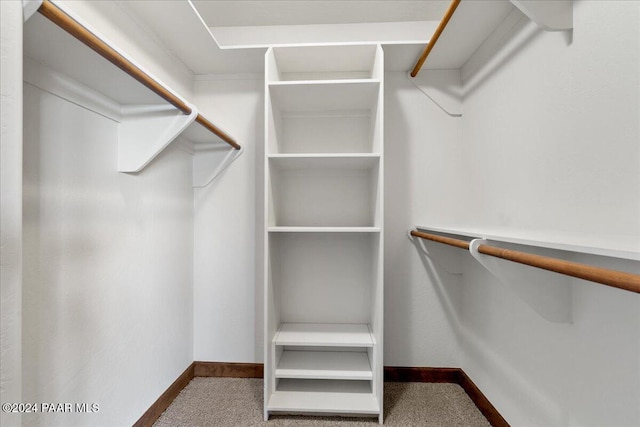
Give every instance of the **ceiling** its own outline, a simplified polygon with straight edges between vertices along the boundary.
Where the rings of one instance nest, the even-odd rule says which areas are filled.
[[[115,0],[123,9],[160,43],[196,75],[264,73],[264,53],[269,45],[304,43],[343,43],[373,41],[382,43],[388,58],[393,58],[393,62],[387,61],[384,67],[389,70],[405,71],[411,69],[449,5],[450,0],[293,0],[227,1],[205,0]],[[461,3],[424,67],[434,69],[460,68],[469,57],[513,9],[509,0],[466,0]]]
[[[243,26],[302,25],[319,24],[336,24],[440,20],[449,4],[449,0],[386,0],[382,1],[344,0],[318,0],[314,1],[302,0],[220,1],[202,0],[193,0],[192,2],[206,23],[210,27]]]

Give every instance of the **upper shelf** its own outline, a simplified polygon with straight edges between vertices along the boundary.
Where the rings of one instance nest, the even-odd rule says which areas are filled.
[[[185,135],[197,135],[197,141],[222,145],[227,144],[237,149],[241,148],[231,137],[200,114],[197,109],[165,86],[80,19],[65,9],[64,5],[45,0],[37,13],[26,22],[24,28],[24,50],[29,62],[39,64],[37,68],[50,70],[45,72],[31,71],[25,73],[25,81],[74,101],[83,100],[82,104],[91,108],[94,104],[107,105],[107,109],[101,109],[100,113],[120,123],[118,143],[118,172],[138,172],[187,129],[197,127],[208,131],[192,130]],[[61,79],[65,81],[64,89],[60,89]]]
[[[494,241],[567,251],[640,261],[640,240],[631,236],[608,236],[596,233],[589,235],[553,232],[545,233],[538,230],[534,231],[522,230],[518,232],[508,229],[493,227],[474,228],[430,226],[416,226],[419,231],[430,231],[474,238],[481,238]]]

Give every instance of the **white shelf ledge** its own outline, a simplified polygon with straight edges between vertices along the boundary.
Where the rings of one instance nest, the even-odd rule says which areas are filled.
[[[335,347],[373,347],[375,341],[367,324],[329,324],[307,323],[283,323],[274,337],[273,341],[275,345],[286,346],[312,346]]]
[[[364,414],[377,415],[380,410],[376,396],[372,394],[370,381],[345,381],[323,380],[280,379],[276,391],[268,401],[268,411],[308,413],[330,413],[353,414]]]
[[[549,232],[525,230],[510,230],[498,228],[481,228],[448,226],[417,226],[417,230],[427,232],[431,231],[462,236],[467,236],[475,239],[479,238],[492,241],[510,243],[552,249],[595,255],[634,260],[640,260],[640,239],[629,236],[608,236],[595,233],[591,235],[581,235],[569,233]]]
[[[276,226],[274,227],[269,227],[267,231],[275,233],[378,233],[382,230],[378,227],[314,227],[292,226]]]
[[[298,159],[331,159],[335,158],[346,159],[363,159],[380,158],[380,153],[283,153],[281,154],[270,154],[267,156],[271,159],[289,159],[293,160]]]
[[[361,84],[380,84],[380,79],[360,78],[348,79],[342,78],[344,79],[319,79],[299,80],[277,81],[273,81],[269,82],[269,86],[286,86],[309,85],[319,86],[326,85],[348,85],[352,84],[356,85]]]
[[[284,351],[280,359],[275,374],[276,378],[319,379],[348,380],[373,380],[373,375],[368,357],[366,352],[328,351]]]

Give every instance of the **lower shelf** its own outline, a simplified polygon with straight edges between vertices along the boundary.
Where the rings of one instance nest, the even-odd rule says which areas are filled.
[[[373,347],[375,341],[367,324],[339,324],[317,323],[282,323],[273,340],[274,344],[282,346],[315,346],[338,347]]]
[[[268,404],[268,411],[280,412],[349,414],[378,415],[380,411],[377,399],[372,393],[370,381],[307,380],[295,379],[280,379],[276,391],[270,398]]]
[[[284,351],[278,363],[275,373],[275,378],[321,379],[350,380],[372,380],[373,376],[367,352],[339,351]]]

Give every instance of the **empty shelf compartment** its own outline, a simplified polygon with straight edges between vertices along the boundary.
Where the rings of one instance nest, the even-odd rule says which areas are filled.
[[[326,46],[304,46],[276,47],[267,53],[267,75],[269,81],[325,80],[330,79],[358,79],[379,77],[382,62],[381,53],[374,44],[364,44],[360,45]]]
[[[269,226],[340,226],[363,227],[379,226],[382,208],[378,196],[381,184],[379,178],[379,159],[374,157],[368,158],[332,158],[284,159],[274,158],[270,160],[269,184],[271,195],[269,217]]]

